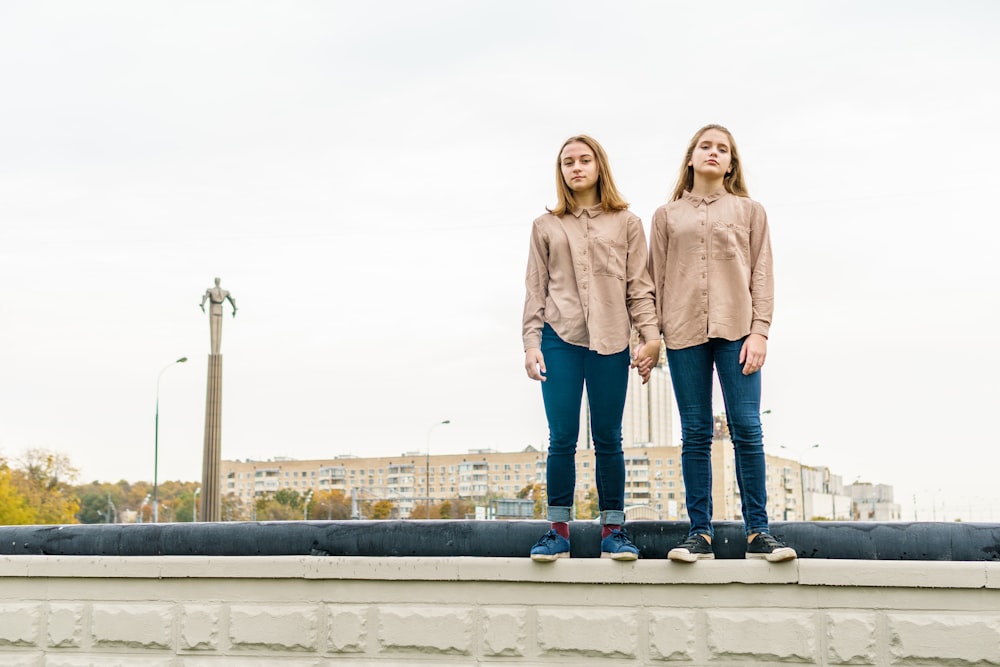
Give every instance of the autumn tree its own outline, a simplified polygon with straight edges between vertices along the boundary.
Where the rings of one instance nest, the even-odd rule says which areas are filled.
[[[5,460],[0,459],[0,525],[25,525],[34,523],[33,518],[34,513],[28,505],[27,499],[21,495],[12,480],[12,473]]]
[[[310,500],[308,513],[310,517],[318,519],[337,520],[351,519],[351,501],[345,494],[343,490],[325,490],[314,494]]]
[[[393,502],[383,499],[375,502],[372,507],[371,518],[374,519],[389,519],[392,515],[395,508]]]
[[[221,517],[223,521],[248,521],[252,519],[248,506],[243,503],[235,493],[230,492],[221,497]]]
[[[579,509],[578,519],[592,519],[598,517],[600,513],[599,497],[596,487],[591,486],[586,493],[585,501]]]
[[[159,520],[163,522],[190,522],[194,520],[195,490],[200,487],[200,483],[175,481],[167,481],[159,485],[157,495],[160,503]]]
[[[13,486],[33,511],[32,524],[67,524],[78,523],[76,516],[79,509],[79,501],[71,484],[78,474],[78,470],[71,464],[68,456],[43,449],[29,449],[18,462],[20,466],[10,470],[10,480]]]
[[[522,488],[515,496],[519,499],[530,499],[534,501],[534,518],[541,518],[546,516],[547,509],[546,502],[545,488],[542,484],[537,483],[530,484]]]

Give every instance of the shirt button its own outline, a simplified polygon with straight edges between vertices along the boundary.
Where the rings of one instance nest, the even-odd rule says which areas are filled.
[[[703,254],[701,257],[702,260],[705,260],[706,258]]]
[[[704,239],[700,239],[700,243],[704,244],[702,243],[704,243]]]

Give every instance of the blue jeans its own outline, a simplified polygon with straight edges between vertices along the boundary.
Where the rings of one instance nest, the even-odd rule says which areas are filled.
[[[580,415],[583,389],[586,384],[590,408],[591,426],[596,462],[596,483],[601,513],[601,523],[619,525],[624,523],[624,496],[625,470],[622,446],[622,423],[630,361],[628,348],[619,353],[603,355],[584,347],[565,343],[547,323],[543,328],[540,348],[543,355],[547,372],[541,386],[549,433],[549,448],[547,459],[548,520],[553,521],[569,521],[574,498],[575,478],[575,457],[580,427]]]
[[[744,340],[731,341],[715,338],[703,344],[677,350],[666,349],[667,357],[680,417],[682,434],[682,469],[691,534],[701,533],[712,536],[712,480],[711,449],[714,432],[714,421],[712,404],[713,384],[713,366],[718,372],[730,434],[735,450],[736,475],[741,495],[743,520],[747,534],[769,532],[766,504],[766,475],[760,416],[761,372],[743,376],[739,356]]]

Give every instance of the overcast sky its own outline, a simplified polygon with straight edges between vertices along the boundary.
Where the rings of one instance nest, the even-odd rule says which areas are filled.
[[[668,196],[688,140],[697,127],[717,121],[734,131],[753,195],[768,211],[776,263],[776,309],[764,375],[765,441],[768,451],[829,467],[846,479],[893,484],[905,518],[1000,520],[997,332],[1000,327],[1000,228],[994,203],[1000,172],[999,3],[967,2],[498,2],[6,1],[0,4],[0,454],[12,460],[35,446],[63,452],[81,469],[81,481],[152,480],[156,397],[159,386],[159,479],[200,480],[209,330],[198,303],[216,275],[237,300],[238,316],[224,318],[223,458],[395,455],[405,451],[516,450],[548,438],[539,387],[524,375],[520,332],[530,223],[554,200],[554,161],[565,137],[588,132],[606,147],[619,186],[645,224]]]

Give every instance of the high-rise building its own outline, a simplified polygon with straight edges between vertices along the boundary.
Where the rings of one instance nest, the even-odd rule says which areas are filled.
[[[672,425],[673,405],[672,384],[662,347],[660,364],[652,369],[649,381],[645,385],[636,371],[629,370],[626,400],[623,416],[622,433],[622,446],[626,449],[637,446],[667,447],[675,445]],[[589,449],[593,447],[590,425],[590,412],[586,392],[584,390],[578,445],[579,449]]]

